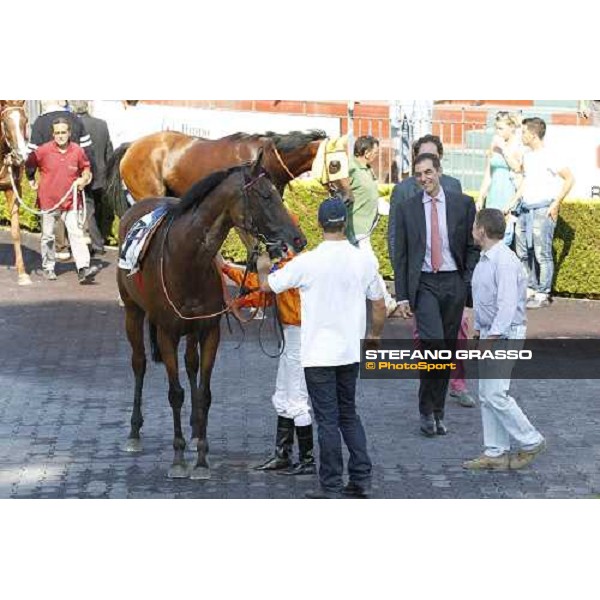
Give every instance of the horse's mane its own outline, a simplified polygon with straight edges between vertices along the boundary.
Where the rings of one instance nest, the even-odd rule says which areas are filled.
[[[228,169],[216,172],[209,175],[196,183],[185,193],[180,202],[169,208],[169,212],[175,216],[179,216],[191,208],[198,205],[218,186],[234,172],[240,172],[247,168],[246,164],[232,167]]]
[[[311,130],[306,132],[298,131],[293,131],[286,134],[280,134],[275,132],[269,131],[263,134],[250,134],[239,132],[226,137],[227,139],[233,141],[250,142],[259,141],[266,136],[273,141],[278,151],[285,152],[290,152],[303,147],[314,141],[319,141],[324,139],[328,136],[323,130]]]

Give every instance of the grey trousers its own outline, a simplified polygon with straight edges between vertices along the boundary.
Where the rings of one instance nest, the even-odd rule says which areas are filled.
[[[76,265],[77,270],[90,266],[90,255],[87,245],[84,240],[83,229],[79,227],[77,213],[73,211],[61,211],[57,210],[50,213],[42,215],[42,231],[41,244],[42,266],[44,270],[54,271],[56,259],[55,254],[55,224],[58,219],[65,225],[71,243],[71,249]]]

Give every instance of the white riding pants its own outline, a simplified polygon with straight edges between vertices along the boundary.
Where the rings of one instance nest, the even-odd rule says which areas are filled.
[[[309,398],[307,390],[304,372],[301,364],[300,353],[301,327],[292,325],[283,325],[285,345],[284,351],[280,357],[276,380],[276,389],[272,401],[278,416],[294,419],[295,425],[300,426],[310,425],[312,422],[308,400]]]

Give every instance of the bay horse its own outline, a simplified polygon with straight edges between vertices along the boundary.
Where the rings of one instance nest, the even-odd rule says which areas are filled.
[[[31,280],[26,271],[22,254],[19,221],[19,208],[13,187],[13,182],[17,194],[21,197],[21,179],[24,165],[27,155],[27,125],[28,121],[25,109],[25,100],[0,100],[0,191],[4,191],[11,222],[11,234],[15,255],[15,264],[17,271],[19,285],[31,285]]]
[[[168,206],[167,214],[152,237],[138,273],[131,277],[122,269],[118,269],[117,282],[125,308],[126,333],[132,349],[132,367],[135,377],[135,390],[130,432],[125,451],[141,452],[140,430],[143,424],[141,408],[143,382],[146,366],[143,326],[146,317],[155,328],[158,353],[153,349],[153,358],[159,354],[166,367],[169,384],[168,398],[172,409],[174,426],[174,459],[167,476],[174,478],[206,479],[211,476],[207,459],[208,446],[206,436],[208,414],[211,401],[210,379],[220,339],[220,318],[225,312],[222,277],[214,262],[215,256],[233,225],[263,241],[273,256],[283,256],[288,248],[298,253],[306,246],[306,238],[293,222],[283,203],[280,195],[262,167],[262,152],[252,166],[238,166],[214,173],[194,185],[181,199],[159,197],[140,201],[126,212],[120,223],[119,238],[121,247],[128,231],[137,220],[163,203]],[[192,437],[197,440],[197,462],[191,473],[184,459],[185,441],[182,434],[180,413],[184,397],[178,374],[178,344],[183,335],[200,343],[200,359],[197,352],[197,344],[188,344],[185,355],[185,365],[191,389],[192,409],[191,413]],[[200,366],[200,382],[196,378]]]
[[[324,131],[314,130],[306,133],[296,131],[285,134],[269,132],[263,135],[238,133],[215,140],[194,137],[174,131],[159,132],[141,138],[129,144],[123,144],[115,152],[107,168],[107,184],[105,190],[105,202],[112,207],[117,215],[121,216],[129,206],[123,192],[123,182],[134,200],[138,201],[146,197],[170,195],[181,197],[194,183],[212,172],[255,160],[260,149],[265,147],[264,167],[282,197],[286,185],[293,179],[314,167],[313,163],[320,149],[327,166],[333,173],[323,181],[332,195],[336,194],[345,200],[350,200],[350,190],[346,160],[345,170],[339,171],[343,165],[339,158],[341,146],[347,147],[347,138],[339,138],[335,152],[322,149],[332,147]],[[274,142],[273,146],[265,146],[268,141]]]

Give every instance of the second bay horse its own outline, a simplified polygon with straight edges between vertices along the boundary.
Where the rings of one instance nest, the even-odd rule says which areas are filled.
[[[325,161],[333,164],[332,168],[336,175],[323,182],[331,192],[348,201],[350,195],[347,166],[328,154],[326,148],[332,145],[323,131],[297,132],[278,134],[269,131],[265,135],[234,134],[215,140],[194,137],[174,131],[165,131],[143,137],[130,144],[124,144],[117,149],[107,169],[106,201],[112,206],[119,217],[129,207],[123,193],[123,182],[135,202],[147,197],[170,195],[180,198],[197,181],[215,171],[254,161],[260,149],[265,146],[263,162],[265,170],[282,196],[285,187],[292,179],[310,170],[320,150]],[[345,138],[339,138],[338,147],[345,144]]]
[[[129,438],[125,449],[133,453],[141,450],[140,432],[142,425],[142,390],[146,364],[143,327],[146,316],[157,332],[156,339],[160,356],[166,367],[169,384],[168,398],[172,409],[174,426],[174,459],[168,475],[173,478],[205,479],[211,477],[207,457],[208,447],[206,435],[208,414],[211,402],[210,380],[220,339],[220,316],[226,312],[221,275],[214,263],[215,256],[233,226],[262,241],[272,255],[282,256],[289,250],[298,253],[306,246],[306,238],[293,222],[283,203],[280,195],[262,167],[262,152],[252,166],[238,166],[214,173],[197,183],[179,200],[172,198],[150,198],[135,204],[123,217],[120,224],[119,239],[122,246],[128,231],[137,220],[162,204],[168,205],[167,214],[151,240],[138,273],[130,277],[127,270],[118,269],[117,280],[120,294],[125,306],[126,333],[132,349],[132,366],[135,377],[134,401]],[[197,462],[191,473],[184,459],[185,442],[181,425],[181,410],[185,393],[179,382],[177,348],[183,335],[200,343],[200,359],[195,344],[189,344],[184,357],[191,389],[192,407],[191,420],[193,439],[197,440]]]

